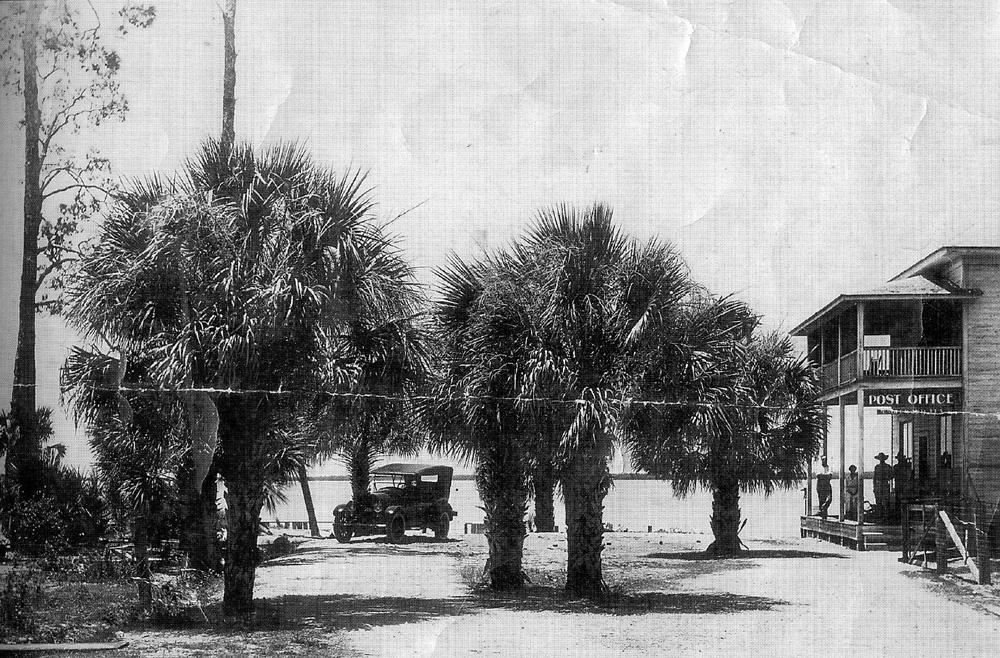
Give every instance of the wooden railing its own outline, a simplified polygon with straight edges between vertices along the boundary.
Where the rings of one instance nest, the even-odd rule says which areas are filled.
[[[960,347],[870,347],[865,349],[862,356],[863,378],[927,377],[940,376],[960,376],[962,372],[962,351]],[[836,360],[822,365],[820,369],[821,388],[828,390],[843,384],[854,382],[858,377],[858,360],[856,351],[852,351]]]
[[[941,376],[958,376],[962,374],[962,352],[960,347],[874,347],[864,349],[863,362],[865,377],[880,378]]]

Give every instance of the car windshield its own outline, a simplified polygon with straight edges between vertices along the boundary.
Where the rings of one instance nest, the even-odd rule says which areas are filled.
[[[416,485],[416,477],[408,474],[378,474],[373,477],[372,486],[374,491],[393,488],[408,488]]]

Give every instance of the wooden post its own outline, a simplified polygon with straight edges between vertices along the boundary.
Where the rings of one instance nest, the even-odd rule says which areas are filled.
[[[989,524],[990,517],[983,502],[977,504],[978,509],[977,520],[975,531],[977,546],[977,555],[976,559],[979,570],[979,584],[991,584],[991,569],[992,535],[991,528]]]
[[[935,551],[936,573],[941,574],[945,573],[947,569],[946,540],[947,533],[943,519],[941,518],[939,506],[934,505],[934,511],[935,533]]]
[[[839,468],[839,513],[838,520],[843,521],[845,517],[845,510],[844,497],[845,469],[846,413],[844,398],[842,396],[838,398],[839,408],[839,422],[840,420],[839,435],[840,440],[839,449],[839,457],[840,461]]]
[[[859,477],[858,484],[857,518],[860,534],[860,528],[864,522],[864,458],[864,411],[865,407],[864,402],[864,389],[860,387],[857,393],[858,419],[859,427],[858,460],[858,473]]]
[[[910,545],[910,529],[909,512],[907,506],[903,506],[901,515],[902,555],[903,561],[908,563],[911,556]]]

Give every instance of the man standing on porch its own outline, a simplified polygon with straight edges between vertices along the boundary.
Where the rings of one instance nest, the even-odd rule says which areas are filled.
[[[889,502],[890,482],[892,478],[892,469],[886,462],[888,456],[883,452],[879,452],[875,457],[879,463],[874,467],[873,476],[873,492],[875,499],[878,517],[880,521],[885,522],[889,516]]]
[[[906,455],[901,450],[897,456],[897,462],[893,468],[893,472],[896,495],[896,505],[897,509],[901,509],[903,505],[907,503],[912,496],[912,487],[913,473]]]
[[[859,486],[860,484],[856,466],[852,464],[849,468],[849,472],[846,478],[845,483],[846,501],[845,518],[857,520],[858,516],[859,494]]]
[[[822,461],[822,472],[816,475],[816,489],[819,502],[819,514],[821,518],[826,519],[828,514],[828,510],[832,500],[832,486],[831,482],[832,476],[829,469],[827,458],[823,456]]]

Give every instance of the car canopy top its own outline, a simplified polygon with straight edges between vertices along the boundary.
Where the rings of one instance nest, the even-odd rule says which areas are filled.
[[[406,463],[390,463],[374,469],[370,472],[372,476],[414,476],[423,483],[421,484],[436,497],[448,498],[452,479],[453,468],[449,466]]]
[[[431,465],[411,463],[390,463],[371,470],[372,475],[382,474],[387,475],[451,475],[453,469],[449,466]]]

